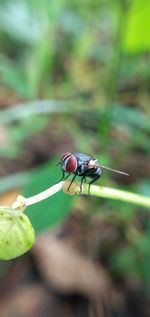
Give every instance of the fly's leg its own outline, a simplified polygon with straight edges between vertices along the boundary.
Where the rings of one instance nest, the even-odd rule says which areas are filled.
[[[65,174],[63,170],[62,171],[62,177],[61,178],[56,184],[63,180],[65,178]]]
[[[71,186],[71,185],[75,179],[75,177],[78,175],[75,174],[72,179],[67,190],[69,191],[69,190]]]
[[[65,172],[63,170],[62,173],[63,173],[61,178],[56,184],[62,181],[62,180],[66,180],[70,175],[69,173],[65,178]]]
[[[80,189],[79,194],[83,193],[82,192],[82,187],[84,179],[85,179],[85,183],[86,181],[86,177],[84,175],[81,179],[80,185]]]
[[[83,181],[87,179],[86,178],[84,175],[81,179],[80,185],[80,189],[79,193],[83,192],[82,191],[82,189]],[[69,190],[72,184],[75,179],[75,177],[78,175],[75,174],[72,179],[69,185],[68,190]]]
[[[71,175],[69,173],[67,176],[62,179],[65,180]]]
[[[90,183],[89,181],[88,194],[89,196],[90,194],[90,187],[92,183],[93,183],[100,178],[100,176],[96,176]]]
[[[96,171],[95,169],[96,168],[92,169],[88,170],[90,171],[86,171],[86,176],[88,177],[92,177],[93,178],[91,182],[89,182],[88,193],[90,196],[90,187],[92,183],[93,183],[101,177],[102,172],[100,168],[99,167]],[[95,172],[95,176],[94,174]],[[85,176],[84,174],[83,176]]]

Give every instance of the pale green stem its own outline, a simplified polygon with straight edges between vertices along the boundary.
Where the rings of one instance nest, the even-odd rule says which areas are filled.
[[[43,200],[44,200],[53,195],[59,191],[62,190],[67,194],[73,195],[78,194],[80,194],[80,183],[78,182],[73,182],[68,192],[68,188],[71,182],[67,181],[62,181],[57,184],[56,184],[40,193],[31,197],[26,198],[22,196],[18,196],[16,200],[12,205],[12,209],[19,209],[23,211],[27,206],[35,204]],[[92,185],[90,188],[90,196],[94,196],[111,199],[118,200],[138,205],[145,207],[150,207],[150,198],[137,194],[117,189],[102,186]],[[82,194],[85,195],[89,195],[88,189],[90,185],[86,184],[85,183],[82,187]]]
[[[26,207],[37,203],[48,198],[49,197],[53,195],[62,189],[63,187],[64,182],[62,181],[57,184],[56,184],[45,190],[37,194],[30,197],[26,198],[22,196],[18,196],[15,202],[13,202],[12,207],[12,209],[20,209],[24,210]]]
[[[122,190],[118,189],[101,186],[93,185],[91,185],[90,189],[90,195],[99,197],[111,199],[118,200],[145,207],[150,208],[150,197],[148,197],[138,194]],[[79,194],[80,187],[80,183],[74,182],[71,186],[70,190],[69,191],[70,194]],[[88,184],[84,184],[82,188],[82,194],[87,195],[89,194],[88,191]],[[64,190],[67,194],[67,186],[69,186],[69,181],[65,182],[65,188]]]

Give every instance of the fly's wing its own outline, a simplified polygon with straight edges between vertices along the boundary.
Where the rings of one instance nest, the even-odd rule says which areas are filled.
[[[99,166],[103,169],[104,169],[114,172],[127,176],[129,176],[129,174],[122,171],[117,170],[113,169],[110,168],[102,165]]]
[[[78,166],[83,165],[81,164],[87,163],[92,160],[94,159],[90,156],[83,153],[75,153],[77,152],[73,153],[73,154],[76,158],[78,162]]]

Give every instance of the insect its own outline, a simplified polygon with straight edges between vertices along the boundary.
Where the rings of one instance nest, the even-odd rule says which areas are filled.
[[[77,175],[81,177],[80,188],[80,194],[82,191],[83,180],[84,181],[86,182],[87,177],[91,178],[91,182],[90,180],[89,185],[88,191],[90,194],[90,187],[92,183],[93,183],[102,176],[103,170],[107,170],[121,174],[128,176],[130,175],[126,173],[125,172],[113,169],[110,168],[99,164],[97,159],[95,159],[90,156],[83,153],[73,153],[68,152],[64,153],[57,165],[61,164],[62,173],[62,177],[60,181],[67,179],[71,174],[75,174],[74,175],[69,185],[68,190],[75,179]],[[66,173],[68,174],[66,176],[65,172]]]

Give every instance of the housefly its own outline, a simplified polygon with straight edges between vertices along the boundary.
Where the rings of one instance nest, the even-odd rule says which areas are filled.
[[[126,173],[125,172],[113,169],[105,166],[98,163],[98,160],[86,154],[76,152],[74,153],[67,152],[62,155],[60,162],[56,165],[61,165],[62,173],[62,177],[59,181],[64,180],[68,178],[73,173],[73,177],[69,185],[68,190],[75,179],[77,175],[81,177],[80,188],[80,194],[82,191],[82,185],[84,180],[86,183],[86,179],[88,176],[91,180],[89,184],[88,192],[90,193],[90,187],[92,183],[93,183],[102,176],[103,170],[106,170],[118,173],[126,176],[130,175]]]

